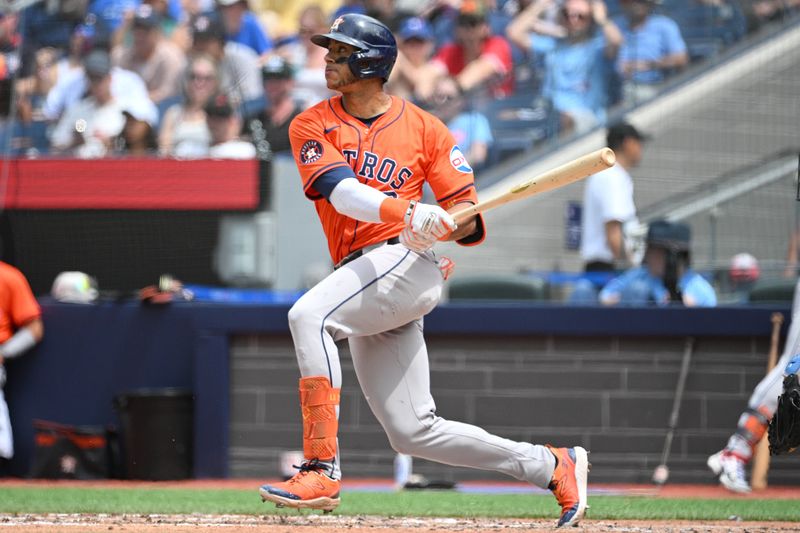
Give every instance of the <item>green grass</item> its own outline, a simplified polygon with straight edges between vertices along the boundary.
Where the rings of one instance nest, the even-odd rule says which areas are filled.
[[[256,491],[150,488],[2,487],[0,491],[0,513],[81,513],[184,514],[193,513],[216,514],[297,514],[296,510],[284,509],[278,510],[270,503],[261,503]],[[558,507],[550,495],[498,494],[467,494],[454,492],[420,491],[397,493],[346,492],[336,514],[355,515],[438,517],[456,516],[463,517],[554,518],[558,515]],[[724,520],[735,514],[744,520],[765,521],[800,521],[800,506],[797,500],[753,499],[663,499],[643,497],[595,496],[590,499],[589,519],[690,520]]]

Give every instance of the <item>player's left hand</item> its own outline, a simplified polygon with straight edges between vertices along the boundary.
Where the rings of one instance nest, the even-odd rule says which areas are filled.
[[[407,228],[411,229],[416,234],[428,236],[433,236],[439,240],[443,240],[455,230],[457,226],[453,217],[446,211],[437,205],[434,205],[417,202],[406,216],[405,222]]]
[[[424,234],[414,232],[411,228],[407,227],[401,232],[399,239],[400,243],[408,249],[419,253],[423,253],[433,247],[433,245],[438,241],[437,237],[431,234],[426,235]]]

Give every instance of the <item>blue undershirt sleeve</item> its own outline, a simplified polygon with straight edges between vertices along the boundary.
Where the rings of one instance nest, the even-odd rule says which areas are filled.
[[[326,172],[319,176],[314,182],[312,187],[328,201],[333,190],[340,181],[347,178],[355,178],[355,175],[352,169],[348,167],[337,167]]]

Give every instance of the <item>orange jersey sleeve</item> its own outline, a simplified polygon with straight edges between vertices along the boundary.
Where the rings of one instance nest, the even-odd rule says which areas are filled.
[[[341,97],[335,97],[318,104],[298,115],[291,123],[290,134],[293,155],[299,170],[305,195],[313,200],[327,239],[332,260],[336,263],[355,250],[399,235],[404,224],[372,223],[355,220],[337,212],[329,202],[314,189],[314,182],[328,171],[349,167],[359,181],[393,197],[414,200],[422,198],[423,184],[427,181],[445,209],[462,201],[475,201],[475,195],[472,171],[450,133],[440,120],[402,99],[393,97],[391,107],[369,126],[347,113],[343,106]]]
[[[0,261],[0,343],[4,342],[10,338],[18,328],[22,326],[41,315],[41,311],[27,280],[19,270],[7,264]]]

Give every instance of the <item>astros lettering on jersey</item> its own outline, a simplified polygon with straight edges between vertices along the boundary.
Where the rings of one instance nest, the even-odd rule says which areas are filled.
[[[397,236],[403,230],[403,224],[371,223],[356,220],[341,214],[314,189],[314,181],[328,171],[349,166],[358,180],[396,198],[418,200],[422,197],[424,181],[428,182],[439,204],[446,210],[458,203],[477,201],[472,170],[450,132],[440,120],[403,99],[393,97],[390,109],[369,126],[348,114],[343,107],[341,96],[336,96],[309,108],[292,121],[289,132],[293,151],[301,176],[305,195],[314,202],[329,244],[330,254],[335,264],[354,250]],[[461,244],[475,245],[481,242],[483,224],[480,220],[481,238]]]

